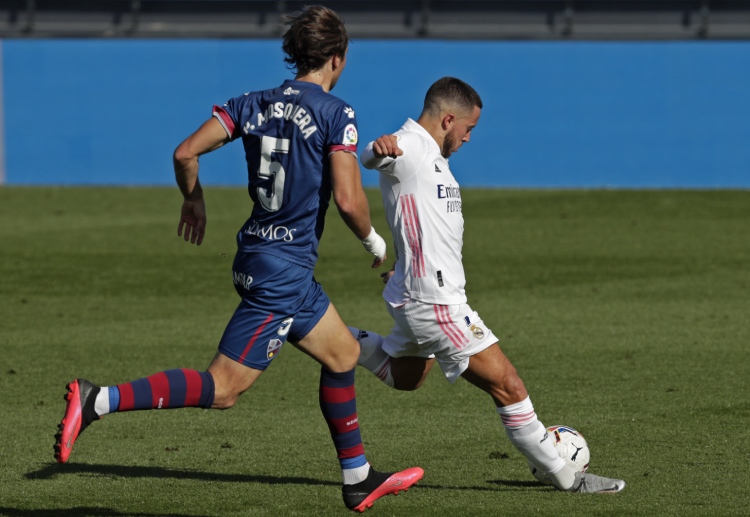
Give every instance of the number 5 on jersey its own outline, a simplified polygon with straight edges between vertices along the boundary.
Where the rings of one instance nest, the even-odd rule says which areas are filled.
[[[258,177],[262,179],[268,179],[273,178],[273,184],[271,188],[257,187],[258,200],[263,207],[268,211],[273,212],[277,211],[282,207],[283,199],[285,176],[285,171],[280,162],[273,160],[273,153],[280,153],[287,154],[289,151],[290,140],[268,136],[262,136],[261,141],[261,156],[260,165],[258,171]]]

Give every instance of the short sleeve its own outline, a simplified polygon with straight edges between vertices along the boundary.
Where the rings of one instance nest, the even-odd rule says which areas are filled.
[[[233,140],[239,137],[241,126],[240,119],[242,108],[242,100],[244,96],[231,99],[222,106],[218,106],[214,105],[212,111],[212,116],[218,119],[226,131],[228,136]]]
[[[328,154],[340,151],[344,151],[356,154],[358,141],[358,133],[356,115],[352,107],[341,103],[334,110],[328,135],[328,141],[325,142],[325,148]]]

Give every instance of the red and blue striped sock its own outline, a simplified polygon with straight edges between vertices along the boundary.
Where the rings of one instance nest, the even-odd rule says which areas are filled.
[[[212,375],[208,372],[204,372],[188,369],[174,369],[157,373],[148,377],[115,386],[109,388],[109,412],[119,412],[135,410],[192,407],[210,408],[213,404],[215,389]]]
[[[356,406],[356,395],[354,387],[355,369],[341,373],[334,373],[322,367],[320,380],[319,399],[321,409],[330,431],[342,470],[356,469],[367,464],[359,428]]]

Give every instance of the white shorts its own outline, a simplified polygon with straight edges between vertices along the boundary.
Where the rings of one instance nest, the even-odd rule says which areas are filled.
[[[470,357],[484,350],[499,341],[490,329],[486,327],[480,317],[467,304],[447,305],[433,305],[410,300],[404,306],[394,307],[386,301],[386,306],[395,323],[394,327],[383,343],[383,350],[392,357],[414,356],[428,358],[436,358],[447,379],[452,383],[467,369]]]

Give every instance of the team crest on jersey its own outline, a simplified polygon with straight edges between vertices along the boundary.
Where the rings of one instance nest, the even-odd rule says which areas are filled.
[[[344,113],[346,113],[348,117],[348,118],[352,119],[355,117],[355,113],[353,109],[353,108],[347,106],[347,107],[344,108]]]
[[[352,124],[348,124],[345,129],[344,133],[343,142],[344,145],[356,145],[358,141],[358,135],[356,127]]]
[[[476,325],[471,325],[470,329],[475,337],[478,339],[482,339],[484,336],[484,330],[480,327]]]
[[[278,352],[282,346],[284,342],[279,339],[273,339],[269,341],[267,349],[267,357],[270,361]]]

